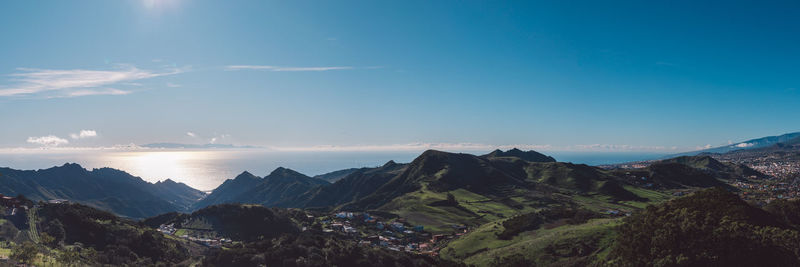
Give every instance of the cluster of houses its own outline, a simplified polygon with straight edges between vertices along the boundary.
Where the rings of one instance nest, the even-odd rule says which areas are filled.
[[[225,245],[231,244],[233,241],[229,239],[224,238],[218,239],[208,238],[194,237],[187,234],[183,234],[178,237],[209,247],[215,248],[219,248]],[[162,233],[166,235],[175,235],[178,229],[174,228],[174,224],[161,224],[157,230]]]
[[[630,211],[624,210],[610,209],[606,209],[608,210],[603,211],[603,213],[609,216],[616,217],[627,216],[631,216],[632,213]]]
[[[777,182],[771,181],[760,183],[750,183],[737,181],[737,182],[731,184],[742,190],[739,194],[742,199],[755,201],[756,203],[765,204],[778,199],[800,199],[800,184],[796,183]]]
[[[174,224],[167,224],[169,225],[161,224],[157,230],[162,233],[166,235],[173,235],[177,230],[174,226]]]
[[[360,245],[382,247],[391,250],[433,255],[438,255],[438,250],[443,246],[442,242],[464,234],[467,231],[465,226],[461,225],[454,225],[453,227],[458,233],[454,235],[432,235],[424,230],[424,226],[407,224],[403,218],[399,218],[392,220],[386,220],[368,213],[339,212],[333,214],[327,218],[321,220],[323,228],[323,232],[332,233],[336,232],[354,237],[358,239]]]
[[[194,237],[186,235],[181,235],[180,237],[199,244],[204,245],[208,247],[215,248],[220,248],[224,245],[228,245],[232,243],[232,240],[223,238],[221,239],[202,238],[198,237]]]

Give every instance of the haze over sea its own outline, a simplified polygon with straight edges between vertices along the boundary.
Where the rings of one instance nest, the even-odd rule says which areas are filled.
[[[29,170],[43,169],[70,163],[77,163],[88,169],[109,167],[122,170],[150,182],[155,182],[170,179],[180,182],[201,190],[212,190],[227,179],[233,178],[244,170],[259,176],[266,175],[277,167],[286,167],[311,176],[348,168],[381,166],[391,159],[399,163],[409,163],[423,151],[375,152],[282,152],[253,149],[223,149],[221,150],[172,150],[138,151],[64,151],[50,150],[30,151],[8,151],[0,152],[0,167]],[[544,153],[554,157],[559,161],[596,165],[652,159],[665,155],[651,152],[563,152],[549,151]],[[482,155],[489,151],[463,151],[467,153]]]

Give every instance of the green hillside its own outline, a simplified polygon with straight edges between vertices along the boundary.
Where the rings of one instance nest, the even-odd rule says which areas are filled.
[[[445,233],[453,231],[453,225],[462,225],[473,227],[516,215],[535,211],[553,204],[587,205],[594,209],[633,209],[647,204],[650,200],[627,189],[623,180],[600,169],[585,165],[551,162],[531,162],[515,157],[485,157],[428,150],[416,159],[400,174],[368,196],[343,206],[341,210],[374,210],[396,214],[414,224],[422,225],[434,232]],[[645,195],[658,194],[644,189],[638,189],[639,193]],[[448,195],[453,195],[454,202],[448,204]]]
[[[534,230],[523,232],[508,241],[496,238],[505,229],[502,223],[496,222],[484,225],[467,235],[450,243],[441,253],[442,258],[460,261],[470,265],[481,266],[532,266],[563,265],[584,266],[594,262],[604,260],[616,234],[614,229],[620,225],[621,219],[594,219],[586,223],[574,225],[567,224],[551,228],[545,227]]]

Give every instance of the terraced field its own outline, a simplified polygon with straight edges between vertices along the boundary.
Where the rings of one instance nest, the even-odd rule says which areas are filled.
[[[37,227],[36,212],[36,208],[32,208],[27,211],[28,218],[28,227],[29,225],[28,233],[30,240],[34,242],[35,243],[39,243],[40,241],[39,235]]]

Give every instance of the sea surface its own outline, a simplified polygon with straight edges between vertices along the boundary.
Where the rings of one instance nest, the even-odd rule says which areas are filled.
[[[233,178],[245,170],[259,176],[265,176],[278,167],[286,167],[311,176],[347,168],[380,166],[391,160],[401,163],[410,162],[423,151],[381,152],[281,152],[252,149],[222,149],[220,150],[161,150],[127,151],[112,150],[66,151],[35,150],[17,151],[0,151],[0,167],[29,170],[43,169],[70,163],[77,163],[88,169],[107,167],[123,170],[150,182],[171,179],[205,191],[212,190],[227,179]],[[565,152],[549,151],[544,153],[554,157],[559,161],[595,165],[618,163],[659,158],[665,154],[622,152]],[[467,151],[477,155],[488,153],[488,151]]]

